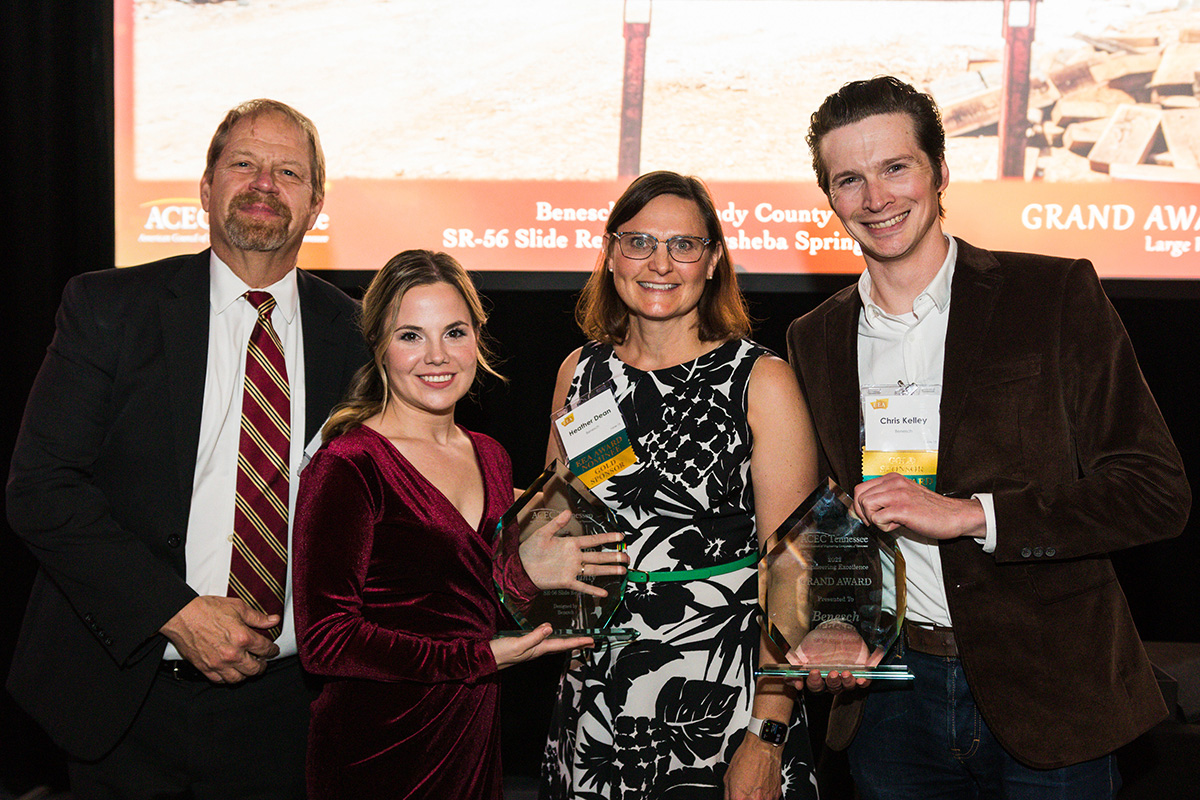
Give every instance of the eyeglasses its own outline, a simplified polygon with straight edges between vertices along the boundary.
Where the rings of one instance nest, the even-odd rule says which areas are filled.
[[[625,257],[635,260],[643,260],[649,258],[656,250],[659,244],[664,244],[670,257],[678,263],[693,263],[699,260],[713,240],[707,238],[679,235],[671,237],[663,242],[649,234],[637,232],[622,232],[611,235],[618,240],[619,249]]]

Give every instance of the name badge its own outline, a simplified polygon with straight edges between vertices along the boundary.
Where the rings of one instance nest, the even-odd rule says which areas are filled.
[[[589,488],[595,487],[637,461],[629,439],[624,421],[616,401],[611,382],[606,382],[590,393],[575,400],[552,415],[553,425],[560,448],[571,471]]]
[[[940,416],[941,386],[909,384],[894,386],[862,386],[861,401],[863,448],[863,479],[868,480],[895,471],[931,490],[936,490],[937,457]]]

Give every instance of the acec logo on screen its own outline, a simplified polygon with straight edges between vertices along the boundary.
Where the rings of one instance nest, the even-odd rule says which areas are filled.
[[[147,230],[167,230],[171,231],[192,230],[208,230],[208,214],[200,206],[199,200],[195,198],[165,198],[140,204],[142,208],[150,207],[143,228]]]
[[[149,209],[142,229],[149,231],[159,231],[172,232],[178,235],[168,238],[173,241],[179,241],[178,233],[195,232],[195,240],[206,238],[209,227],[208,213],[202,209],[198,198],[163,198],[142,203],[140,207]],[[314,231],[327,231],[329,227],[329,216],[321,212],[313,228]],[[138,240],[145,241],[158,238],[152,235],[143,234]],[[329,238],[325,235],[317,240],[325,241]],[[305,237],[308,242],[312,233]]]

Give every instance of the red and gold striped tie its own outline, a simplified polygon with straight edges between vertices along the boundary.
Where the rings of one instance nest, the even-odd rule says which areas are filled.
[[[282,615],[287,574],[290,431],[290,391],[282,345],[269,319],[277,302],[268,292],[250,291],[245,296],[259,313],[247,349],[236,489],[233,547],[228,596],[237,597],[265,613]],[[280,634],[280,626],[268,632],[273,640]]]

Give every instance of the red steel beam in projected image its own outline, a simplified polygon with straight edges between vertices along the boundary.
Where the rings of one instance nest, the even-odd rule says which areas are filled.
[[[1035,32],[1036,0],[1004,0],[1003,15],[1003,34],[1005,42],[1003,61],[1003,80],[999,129],[1000,150],[999,157],[999,178],[1024,178],[1026,135],[1029,124],[1028,108],[1029,104],[1032,44]]]
[[[635,178],[640,172],[640,151],[644,92],[646,45],[650,27],[651,7],[652,0],[624,0],[624,26],[625,52],[618,171],[618,178]]]

